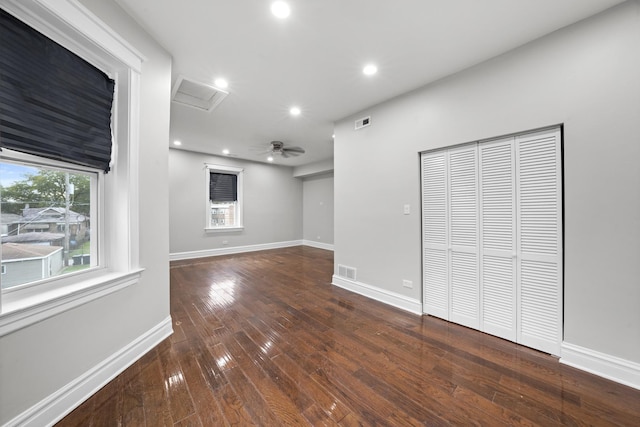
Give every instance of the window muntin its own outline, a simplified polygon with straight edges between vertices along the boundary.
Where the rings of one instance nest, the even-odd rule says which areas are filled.
[[[10,151],[5,150],[0,161],[0,212],[2,216],[2,243],[0,249],[0,259],[4,273],[0,281],[0,287],[3,291],[31,285],[45,285],[56,277],[80,272],[99,265],[97,246],[98,217],[96,213],[97,183],[101,173],[97,171],[81,170],[56,166],[42,164],[13,160]]]
[[[239,230],[243,228],[242,213],[242,185],[243,169],[234,167],[214,165],[206,165],[206,172],[207,205],[206,212],[206,229],[210,231],[221,230]]]

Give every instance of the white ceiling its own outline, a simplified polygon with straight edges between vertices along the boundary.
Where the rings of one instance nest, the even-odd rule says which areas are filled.
[[[270,13],[270,0],[117,0],[173,57],[173,82],[181,75],[210,85],[217,76],[229,80],[228,95],[216,109],[209,113],[172,103],[171,118],[171,139],[181,139],[184,149],[219,155],[225,147],[237,157],[266,162],[266,157],[250,149],[275,139],[305,148],[307,154],[287,159],[277,157],[275,163],[296,166],[331,158],[333,154],[333,122],[378,103],[474,65],[622,2],[615,0],[289,0],[292,12],[288,20],[279,20]],[[367,62],[376,62],[380,71],[374,76],[363,76],[362,69]],[[287,111],[295,104],[303,110],[299,117],[291,117]]]

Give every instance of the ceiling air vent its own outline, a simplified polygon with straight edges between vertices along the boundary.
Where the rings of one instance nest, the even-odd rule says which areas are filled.
[[[179,76],[172,90],[172,101],[181,104],[209,112],[213,110],[229,93],[214,87]]]
[[[355,130],[358,130],[364,127],[369,126],[371,121],[371,117],[369,116],[362,118],[355,121]]]

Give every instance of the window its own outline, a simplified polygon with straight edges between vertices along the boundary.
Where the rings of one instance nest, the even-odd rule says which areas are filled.
[[[24,281],[14,286],[5,286],[5,282],[18,266],[14,264],[1,262],[3,274],[0,280],[0,336],[53,316],[136,283],[142,273],[138,255],[138,178],[137,147],[138,141],[141,56],[74,0],[41,0],[37,2],[3,2],[2,10],[51,39],[104,73],[114,85],[113,104],[108,109],[111,130],[108,134],[109,151],[100,153],[100,162],[96,163],[93,157],[99,150],[85,149],[96,141],[94,133],[74,132],[87,140],[84,149],[77,145],[68,149],[59,145],[54,150],[33,152],[31,143],[20,145],[20,135],[10,129],[28,129],[22,123],[5,119],[3,109],[1,167],[5,171],[0,179],[0,198],[3,209],[25,209],[24,203],[29,202],[29,208],[53,208],[36,213],[42,222],[32,221],[33,233],[63,234],[62,242],[46,241],[51,248],[58,246],[59,251],[39,248],[45,257],[49,254],[51,259],[42,263],[40,273],[51,277]],[[69,178],[69,196],[64,195],[64,205],[59,207],[60,199],[44,200],[34,189],[27,199],[2,194],[2,190],[28,180],[28,175]],[[4,239],[15,234],[15,227],[21,226],[21,233],[28,224],[20,219],[21,212],[16,211],[14,221],[3,221],[1,231]],[[31,117],[35,120],[54,116],[63,117],[69,110],[60,102],[57,108],[46,108]],[[47,145],[51,135],[66,120],[58,120],[41,134],[37,142]],[[3,43],[0,64],[4,67],[13,53],[5,51],[11,43]],[[37,69],[35,73],[55,73],[58,66],[49,64]],[[11,168],[21,169],[21,173],[5,180]],[[5,74],[10,67],[2,69],[3,85],[9,81]],[[54,55],[54,62],[66,62],[59,55]],[[2,28],[6,29],[5,21],[10,18],[3,16]],[[88,189],[88,198],[78,193]],[[65,210],[68,196],[70,212]],[[62,266],[53,260],[62,258]],[[28,84],[27,89],[34,89],[36,85]],[[68,252],[65,266],[65,246]],[[23,138],[27,143],[34,138]],[[22,36],[15,41],[22,43]]]
[[[242,185],[243,169],[234,167],[213,165],[206,165],[207,198],[206,209],[206,230],[211,231],[230,231],[243,229],[242,212]]]
[[[99,171],[83,171],[44,166],[23,162],[10,162],[12,157],[19,158],[16,154],[4,149],[0,163],[0,209],[3,232],[0,255],[3,271],[10,265],[16,267],[0,281],[0,287],[5,290],[98,266],[96,236],[91,230],[97,229],[96,205],[98,180],[101,176]]]

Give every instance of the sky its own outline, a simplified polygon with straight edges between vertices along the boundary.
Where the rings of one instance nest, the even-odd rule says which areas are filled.
[[[27,174],[35,174],[38,172],[38,168],[21,165],[14,164],[10,163],[0,162],[0,183],[3,187],[7,187],[13,184],[14,182],[24,180]]]

